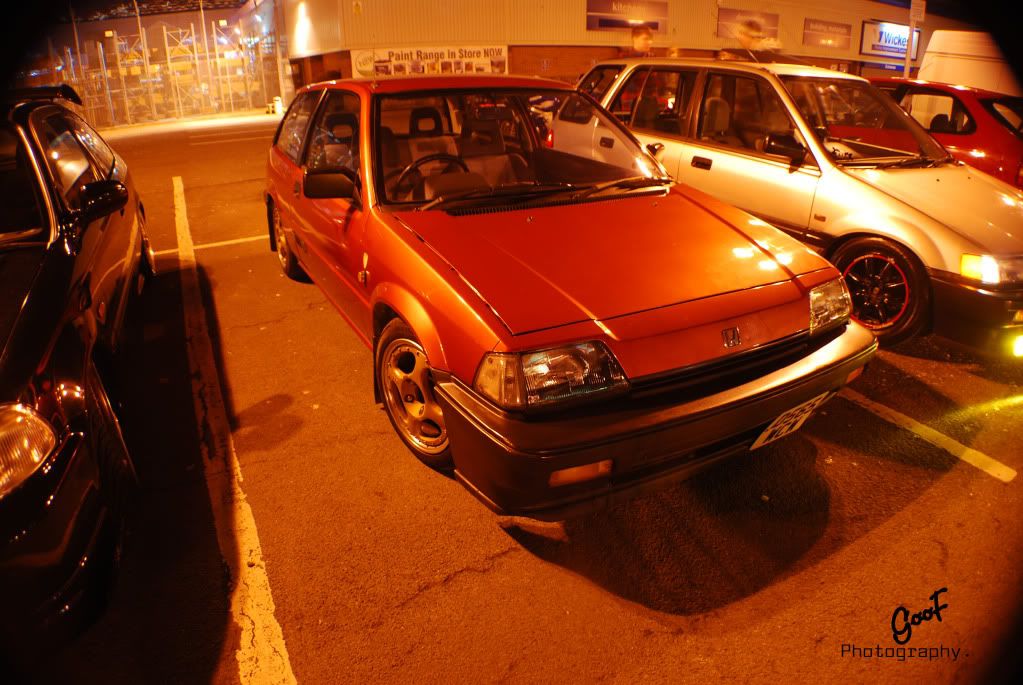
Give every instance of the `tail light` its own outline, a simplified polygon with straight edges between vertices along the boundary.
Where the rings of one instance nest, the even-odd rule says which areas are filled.
[[[553,133],[553,129],[548,130],[547,134],[544,140],[544,145],[549,148],[554,148]],[[1023,172],[1023,169],[1020,170]]]

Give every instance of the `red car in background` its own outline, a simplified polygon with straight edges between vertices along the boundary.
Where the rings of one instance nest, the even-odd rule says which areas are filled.
[[[1023,188],[1023,98],[964,86],[929,81],[898,78],[871,78],[871,82],[890,95],[923,126],[957,159],[1019,188]]]

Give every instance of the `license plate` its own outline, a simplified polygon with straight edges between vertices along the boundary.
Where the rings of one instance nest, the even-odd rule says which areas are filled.
[[[827,391],[785,412],[779,416],[763,431],[749,449],[754,450],[788,435],[798,430],[817,408],[833,395],[832,391]]]

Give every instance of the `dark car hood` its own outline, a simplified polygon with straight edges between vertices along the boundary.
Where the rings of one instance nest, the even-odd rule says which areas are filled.
[[[827,267],[827,263],[788,237],[756,219],[683,186],[676,186],[666,195],[630,197],[596,202],[507,211],[485,211],[458,216],[440,210],[400,212],[398,218],[450,263],[494,309],[514,335],[587,320],[602,320],[792,279],[793,274]]]
[[[24,303],[25,299],[38,272],[45,255],[45,247],[39,246],[0,248],[0,358],[6,346],[10,334]]]

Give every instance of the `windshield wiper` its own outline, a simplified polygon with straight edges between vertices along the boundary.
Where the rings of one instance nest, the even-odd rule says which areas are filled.
[[[942,159],[936,160],[922,155],[915,155],[890,161],[878,162],[875,168],[880,169],[900,167],[900,168],[917,166],[926,167],[932,167],[945,160]]]
[[[661,177],[633,176],[614,180],[596,184],[583,189],[572,198],[577,200],[585,198],[601,191],[613,188],[630,189],[636,189],[655,186],[661,186],[674,182],[670,177]]]
[[[515,182],[492,187],[479,188],[437,196],[425,204],[418,207],[416,211],[425,211],[440,205],[459,200],[484,197],[503,198],[511,198],[530,197],[534,195],[573,190],[578,187],[570,183],[558,182]]]

